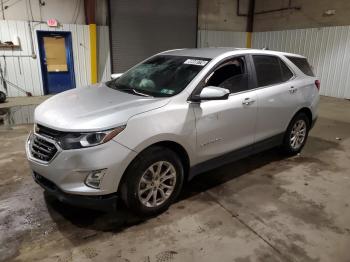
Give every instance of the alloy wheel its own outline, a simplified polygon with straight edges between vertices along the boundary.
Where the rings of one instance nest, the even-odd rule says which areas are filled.
[[[171,196],[174,191],[176,184],[176,171],[174,165],[167,161],[159,161],[150,165],[141,177],[138,188],[138,196],[141,203],[147,207],[157,207],[161,205]]]
[[[306,137],[306,131],[307,127],[306,126],[306,122],[303,120],[301,119],[295,122],[291,131],[290,139],[290,143],[291,147],[295,150],[299,149],[302,145],[303,144]]]

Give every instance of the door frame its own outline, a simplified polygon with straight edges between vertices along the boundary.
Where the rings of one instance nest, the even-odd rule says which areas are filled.
[[[229,97],[230,96],[247,92],[249,92],[256,89],[255,68],[253,68],[252,59],[249,54],[233,54],[235,55],[230,55],[221,59],[221,60],[217,61],[216,64],[212,65],[210,69],[208,71],[202,78],[192,91],[187,100],[187,101],[191,101],[192,97],[196,95],[199,95],[202,90],[205,86],[205,81],[211,73],[212,74],[219,67],[224,63],[228,62],[228,61],[238,57],[243,57],[244,59],[246,69],[248,76],[248,86],[252,88],[250,88],[244,91],[239,92],[235,93],[230,93]],[[195,103],[197,102],[193,102],[191,103]]]
[[[72,85],[72,89],[77,87],[76,86],[75,78],[74,63],[73,52],[72,39],[72,35],[70,31],[48,31],[38,30],[36,31],[37,35],[37,39],[39,54],[41,72],[43,87],[44,95],[48,95],[49,93],[49,89],[47,75],[48,74],[46,66],[43,60],[45,56],[45,52],[44,48],[43,37],[48,36],[56,35],[60,35],[64,37],[65,38],[65,42],[66,54],[67,65],[69,69],[70,78]]]

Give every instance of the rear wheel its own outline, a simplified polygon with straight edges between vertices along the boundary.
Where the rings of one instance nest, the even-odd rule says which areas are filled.
[[[160,147],[151,147],[140,154],[131,164],[125,174],[121,188],[121,195],[123,200],[129,209],[140,216],[150,216],[158,214],[166,210],[179,194],[181,190],[184,178],[184,173],[182,164],[176,153],[166,148]]]
[[[290,123],[287,130],[285,134],[284,140],[282,148],[283,148],[283,151],[289,155],[294,155],[300,152],[304,146],[306,142],[308,135],[310,127],[310,122],[307,116],[303,113],[300,113],[294,117]]]

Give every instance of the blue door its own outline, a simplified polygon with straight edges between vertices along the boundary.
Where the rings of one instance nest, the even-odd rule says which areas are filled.
[[[72,49],[71,34],[70,32],[48,31],[37,31],[41,67],[44,89],[44,94],[56,94],[70,89],[75,88],[75,82],[73,60]]]

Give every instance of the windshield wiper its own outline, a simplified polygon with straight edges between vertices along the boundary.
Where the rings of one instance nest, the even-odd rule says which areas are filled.
[[[139,95],[147,97],[151,97],[152,96],[138,91],[135,90],[137,89],[132,89],[134,93]]]
[[[125,85],[118,85],[120,86],[115,85],[113,86],[109,86],[112,88],[116,90],[122,91],[133,94],[141,96],[150,97],[151,97],[150,95],[137,91],[136,90],[136,89],[130,87]]]

